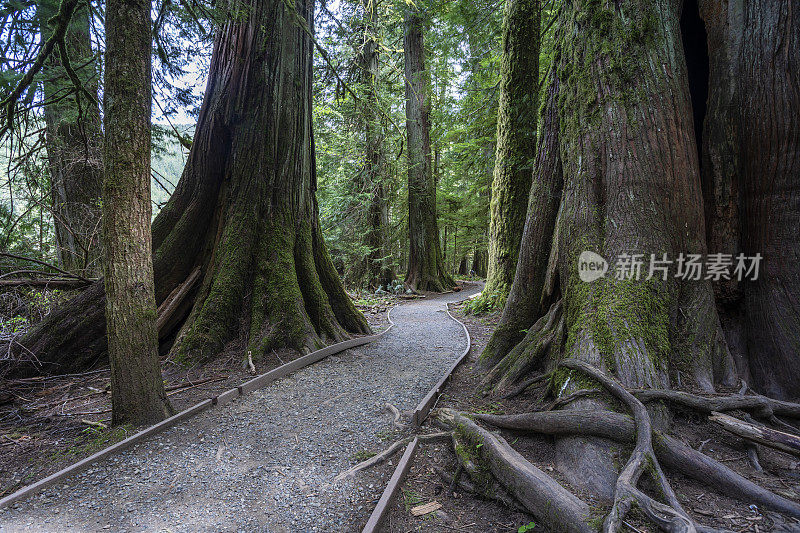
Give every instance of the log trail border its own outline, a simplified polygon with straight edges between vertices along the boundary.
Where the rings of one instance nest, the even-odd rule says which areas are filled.
[[[287,376],[296,371],[342,351],[374,342],[390,331],[396,325],[391,321],[390,314],[393,306],[386,315],[390,325],[379,333],[351,339],[322,348],[276,368],[217,395],[206,399],[154,425],[139,431],[131,436],[32,484],[24,487],[0,500],[0,509],[8,507],[18,501],[33,495],[47,487],[83,470],[100,460],[127,449],[134,445],[202,412],[214,406],[223,406],[248,393],[264,387],[277,380]]]
[[[361,533],[377,533],[382,523],[389,511],[391,505],[405,478],[418,447],[419,440],[415,437],[407,446],[376,506]],[[466,358],[472,347],[471,337],[465,324],[451,314],[447,302],[444,308],[448,316],[462,327],[467,339],[466,347],[460,356],[450,367],[443,376],[426,395],[413,411],[412,418],[414,426],[419,427],[423,423],[438,400],[442,392],[455,370]]]

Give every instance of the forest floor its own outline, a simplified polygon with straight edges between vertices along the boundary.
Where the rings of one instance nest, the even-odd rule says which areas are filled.
[[[384,529],[392,533],[457,531],[482,533],[517,532],[521,526],[529,526],[525,531],[546,532],[530,515],[458,490],[453,492],[437,471],[453,475],[458,463],[451,444],[423,444],[417,453]],[[760,461],[763,471],[758,473],[749,463],[743,441],[726,433],[695,412],[676,411],[670,433],[685,443],[703,452],[756,483],[792,500],[800,501],[800,464],[786,455],[760,447]],[[463,303],[450,304],[451,312],[467,326],[473,341],[473,349],[466,361],[456,369],[437,406],[475,413],[513,414],[542,409],[547,402],[536,389],[508,400],[482,394],[481,373],[476,371],[479,356],[499,319],[499,313],[480,317],[463,314]],[[800,522],[721,494],[679,474],[667,472],[682,504],[699,523],[739,533],[750,532],[800,532]],[[551,438],[501,430],[501,435],[519,452],[540,469],[551,475],[592,506],[602,508],[609,502],[599,502],[580,488],[570,486],[557,471],[554,447]],[[654,533],[659,530],[640,516],[632,514],[627,518],[633,532]],[[439,511],[417,517],[410,512],[412,507],[434,501],[442,505]]]
[[[462,351],[465,339],[461,327],[446,315],[444,304],[462,299],[479,289],[474,284],[463,292],[405,302],[391,312],[397,326],[379,341],[330,357],[219,409],[212,409],[122,453],[99,462],[90,469],[0,512],[0,531],[239,531],[354,531],[363,526],[392,471],[392,462],[335,484],[332,478],[401,435],[384,408],[387,402],[402,411],[410,411]],[[377,311],[366,315],[382,315],[379,301]]]

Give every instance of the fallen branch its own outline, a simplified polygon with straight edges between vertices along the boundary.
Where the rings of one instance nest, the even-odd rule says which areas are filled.
[[[222,376],[220,377],[212,377],[199,380],[194,382],[190,381],[170,386],[165,388],[165,392],[169,393],[174,394],[188,390],[207,383],[221,381],[228,378],[226,376]]]
[[[800,437],[747,422],[738,419],[715,411],[708,419],[718,424],[725,430],[748,441],[766,446],[800,457]]]
[[[5,252],[0,252],[0,256],[7,257],[19,260],[32,262],[46,267],[56,271],[68,277],[80,280],[86,283],[91,283],[91,280],[76,274],[69,272],[51,264],[37,259],[17,255]],[[69,4],[73,4],[72,5],[73,10],[75,2],[70,1]],[[68,4],[63,1],[62,7]],[[71,14],[71,12],[67,17],[67,22]]]
[[[434,416],[441,422],[457,431],[466,440],[472,444],[472,451],[477,454],[497,481],[529,512],[538,518],[548,530],[575,533],[595,533],[594,529],[589,523],[592,517],[590,507],[549,476],[537,468],[517,452],[501,437],[497,436],[482,428],[461,413],[448,409],[438,409]]]
[[[707,413],[736,410],[749,411],[757,417],[770,420],[777,415],[800,419],[800,404],[777,400],[761,395],[746,396],[740,395],[730,395],[707,397],[692,394],[688,392],[657,389],[631,390],[630,392],[639,400],[644,403],[661,400],[672,402]]]
[[[401,429],[405,427],[405,424],[400,423],[401,414],[397,408],[391,404],[385,403],[384,410],[391,412],[393,416],[392,425],[397,428]]]
[[[159,306],[157,310],[157,329],[160,333],[164,333],[164,328],[179,308],[196,283],[200,278],[201,269],[198,267],[193,270],[184,282],[183,282],[171,292]]]
[[[358,472],[369,468],[375,465],[383,462],[392,456],[415,438],[421,441],[429,441],[450,438],[451,433],[447,432],[440,432],[431,434],[417,435],[413,435],[399,440],[395,442],[382,452],[360,463],[341,473],[334,478],[334,483],[338,482],[353,476]]]
[[[67,279],[60,279],[48,278],[46,279],[6,279],[0,280],[0,287],[15,287],[26,286],[40,288],[77,289],[89,286],[93,280]]]

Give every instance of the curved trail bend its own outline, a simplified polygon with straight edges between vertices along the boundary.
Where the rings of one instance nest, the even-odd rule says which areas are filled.
[[[412,301],[394,308],[390,315],[396,326],[378,341],[327,358],[221,408],[206,411],[126,451],[94,464],[90,469],[0,512],[0,532],[123,531],[215,532],[224,531],[268,532],[323,531],[355,531],[366,521],[394,467],[379,467],[333,485],[333,478],[353,464],[353,455],[366,451],[381,451],[392,439],[391,416],[382,409],[389,402],[402,411],[411,411],[464,349],[466,340],[461,326],[446,315],[446,303],[462,300],[480,289],[473,284],[461,292]]]

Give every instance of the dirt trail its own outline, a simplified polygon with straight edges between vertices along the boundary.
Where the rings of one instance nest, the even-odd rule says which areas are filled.
[[[446,303],[461,300],[480,289],[474,284],[462,292],[408,302],[390,312],[396,327],[375,343],[335,355],[219,409],[212,409],[122,453],[98,463],[90,469],[0,512],[0,532],[65,531],[168,531],[172,532],[227,531],[293,532],[298,531],[354,531],[365,522],[394,467],[389,464],[333,485],[333,478],[353,464],[357,455],[381,450],[396,436],[383,406],[389,402],[402,411],[411,410],[464,349],[465,337],[462,328],[445,314]]]

